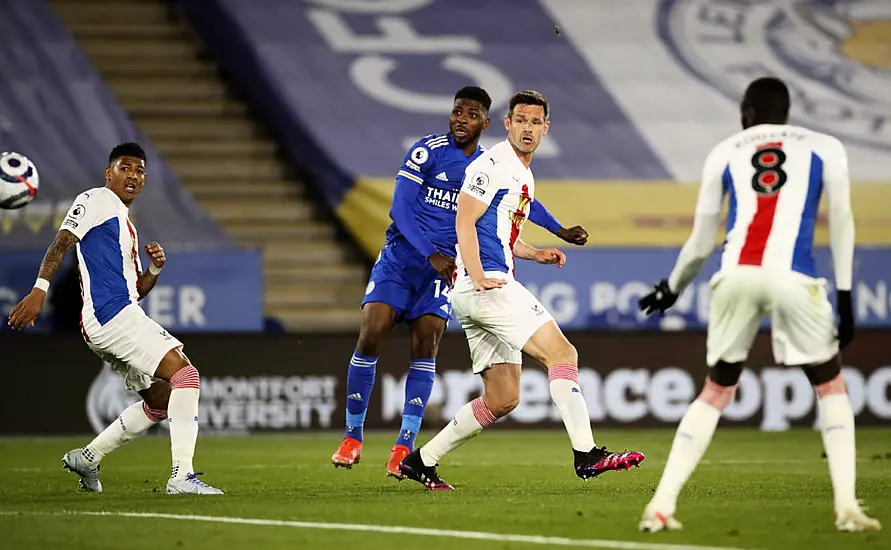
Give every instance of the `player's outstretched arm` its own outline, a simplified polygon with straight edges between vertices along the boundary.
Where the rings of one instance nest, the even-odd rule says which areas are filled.
[[[547,209],[540,201],[534,200],[530,206],[529,221],[545,229],[570,244],[575,244],[580,246],[586,244],[588,236],[587,232],[583,227],[578,225],[568,228],[564,228],[559,222]]]
[[[655,312],[663,313],[675,303],[679,294],[697,275],[713,250],[720,223],[720,216],[723,200],[722,163],[722,150],[717,148],[710,153],[705,163],[695,213],[692,233],[682,248],[675,265],[669,277],[660,281],[649,294],[639,299],[638,306],[645,314],[649,315]]]
[[[137,281],[137,291],[140,299],[144,298],[152,289],[155,285],[159,275],[166,263],[166,256],[163,248],[158,242],[153,242],[145,246],[145,250],[150,259],[151,263],[148,270],[144,273],[139,274]]]
[[[50,283],[60,267],[68,250],[78,242],[78,237],[66,229],[61,229],[57,233],[53,241],[47,250],[41,264],[36,282],[30,293],[10,311],[9,320],[9,325],[18,331],[28,326],[33,326],[42,309]]]
[[[462,261],[474,285],[475,290],[488,290],[500,287],[507,282],[501,279],[486,278],[480,257],[479,244],[476,224],[479,219],[487,210],[488,204],[479,200],[464,192],[460,192],[458,199],[456,221],[456,232]]]
[[[529,244],[518,238],[513,247],[513,255],[517,258],[535,261],[542,264],[550,264],[557,265],[558,268],[562,268],[565,264],[566,260],[566,255],[558,249],[554,248],[539,249]]]
[[[696,277],[713,250],[715,241],[720,224],[720,214],[698,214],[694,219],[694,226],[691,235],[682,248],[675,265],[668,279],[668,285],[671,290],[678,294]]]

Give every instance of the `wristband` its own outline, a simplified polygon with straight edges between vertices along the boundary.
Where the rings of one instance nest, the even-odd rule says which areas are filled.
[[[47,293],[50,286],[50,282],[43,278],[38,278],[35,282],[33,288],[37,288]]]
[[[151,274],[156,276],[161,272],[163,268],[156,267],[153,263],[149,267],[148,272]]]

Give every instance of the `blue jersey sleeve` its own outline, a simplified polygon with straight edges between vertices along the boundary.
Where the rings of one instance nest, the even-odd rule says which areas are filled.
[[[540,201],[534,200],[530,208],[529,221],[545,229],[554,235],[562,226],[558,221],[546,208]]]
[[[418,141],[404,157],[403,164],[397,173],[394,193],[390,216],[399,231],[423,257],[427,258],[438,250],[432,243],[424,234],[416,219],[413,207],[417,199],[419,192],[434,162],[430,150],[424,145],[422,141]]]

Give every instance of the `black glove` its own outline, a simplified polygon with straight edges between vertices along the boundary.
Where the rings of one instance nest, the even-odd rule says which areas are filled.
[[[674,305],[679,295],[670,289],[667,280],[664,279],[656,284],[653,291],[639,299],[638,304],[641,311],[648,315],[658,311],[661,314]]]
[[[845,291],[838,290],[837,293],[837,310],[839,318],[838,331],[838,340],[840,349],[844,349],[854,339],[855,327],[851,290]]]

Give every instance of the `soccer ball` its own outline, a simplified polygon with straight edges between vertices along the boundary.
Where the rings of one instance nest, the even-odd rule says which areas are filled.
[[[39,185],[39,176],[35,166],[26,156],[13,152],[3,152],[0,156],[0,209],[17,209],[23,207],[32,201],[36,195]]]

